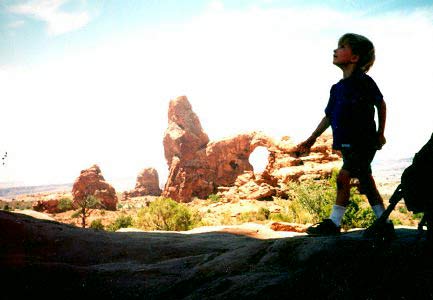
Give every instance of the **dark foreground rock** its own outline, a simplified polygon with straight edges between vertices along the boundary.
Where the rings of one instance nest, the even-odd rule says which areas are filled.
[[[28,216],[0,211],[0,255],[1,299],[43,298],[78,299],[262,299],[431,299],[433,295],[433,266],[431,253],[423,239],[417,241],[415,229],[397,229],[398,239],[388,244],[362,238],[362,232],[354,232],[335,237],[314,237],[302,236],[282,239],[262,240],[242,235],[223,233],[207,233],[186,235],[178,233],[144,233],[140,232],[114,233],[78,228],[51,221],[39,220]]]

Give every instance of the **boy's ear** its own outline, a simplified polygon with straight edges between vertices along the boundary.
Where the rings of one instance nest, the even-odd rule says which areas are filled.
[[[355,55],[353,54],[351,58],[351,62],[353,63],[357,63],[359,60],[359,55]]]

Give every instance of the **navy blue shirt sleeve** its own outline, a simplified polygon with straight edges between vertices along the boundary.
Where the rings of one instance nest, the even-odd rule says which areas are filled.
[[[366,82],[368,93],[371,96],[368,98],[372,99],[374,105],[379,105],[383,100],[383,96],[377,85],[373,79],[370,76],[366,75]]]

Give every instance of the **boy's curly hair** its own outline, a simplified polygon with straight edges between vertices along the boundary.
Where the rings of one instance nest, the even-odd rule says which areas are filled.
[[[345,33],[339,40],[338,44],[346,44],[350,46],[352,50],[352,53],[359,56],[359,60],[357,66],[358,69],[365,73],[367,73],[371,67],[374,63],[375,59],[375,49],[373,43],[367,38],[361,35],[352,33]]]

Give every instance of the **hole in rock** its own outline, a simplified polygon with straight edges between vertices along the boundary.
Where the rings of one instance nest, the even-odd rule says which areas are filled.
[[[255,173],[262,173],[268,163],[269,152],[266,147],[260,146],[253,151],[249,157],[249,161],[252,166]]]

